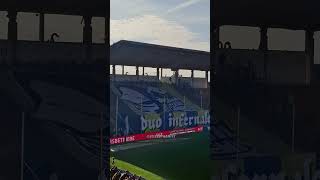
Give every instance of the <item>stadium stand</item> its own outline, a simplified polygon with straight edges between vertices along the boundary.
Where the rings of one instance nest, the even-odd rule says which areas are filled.
[[[182,134],[185,132],[202,132],[205,126],[209,127],[210,115],[208,111],[209,103],[209,93],[204,93],[203,102],[197,95],[202,94],[203,88],[207,88],[210,57],[210,53],[201,51],[192,50],[135,42],[122,40],[111,45],[110,58],[111,70],[110,101],[110,124],[112,139],[110,142],[114,153],[127,151],[127,148],[135,148],[150,145],[164,144],[168,137],[169,136],[175,137],[167,142],[176,142],[180,138],[182,142],[189,139]],[[112,171],[114,178],[118,179],[125,176],[127,169],[121,170],[117,167],[113,167]],[[192,123],[185,124],[181,126],[181,123],[169,123],[172,122],[177,122],[184,117],[193,118]],[[127,141],[126,139],[130,137],[144,137],[148,136],[143,142]],[[193,77],[193,71],[202,71],[206,73],[206,77],[198,78]],[[180,70],[190,70],[192,75],[189,77],[182,77],[178,74]],[[145,72],[145,68],[156,70],[153,73]],[[166,72],[169,68],[173,74],[168,76]],[[133,70],[132,72],[128,72],[129,67]],[[122,73],[118,71],[122,67]],[[194,66],[195,61],[199,62]],[[159,133],[161,138],[157,138]],[[207,121],[204,123],[205,117]],[[135,75],[133,68],[135,68]]]
[[[196,89],[191,86],[187,83],[184,83],[174,87],[178,90],[177,91],[181,92],[181,94],[185,96],[193,102],[199,104],[203,103],[202,104],[203,108],[205,109],[209,109],[210,103],[209,99],[210,97],[210,89],[206,88]]]
[[[141,127],[141,115],[148,116],[153,119],[159,116],[163,118],[165,112],[165,119],[162,123],[163,126],[155,128],[150,126],[148,130],[166,130],[169,128],[168,121],[169,113],[173,114],[178,112],[187,114],[188,116],[195,115],[201,110],[200,105],[200,100],[195,98],[200,92],[190,87],[190,90],[184,92],[179,86],[175,86],[168,83],[162,82],[159,80],[146,81],[132,80],[124,80],[120,81],[112,81],[111,86],[111,105],[113,103],[115,108],[118,96],[118,100],[117,129],[117,135],[127,135],[145,132]],[[116,118],[116,109],[112,107],[111,112],[114,121]],[[112,126],[115,126],[115,122],[112,122]],[[115,134],[115,127],[113,127],[113,131]],[[208,97],[203,98],[208,101]],[[193,102],[198,101],[198,104]],[[195,124],[190,125],[194,126]]]

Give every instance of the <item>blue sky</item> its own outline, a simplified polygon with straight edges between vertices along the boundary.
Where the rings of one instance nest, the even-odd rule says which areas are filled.
[[[209,51],[210,47],[210,0],[111,0],[111,44],[123,39],[172,46]]]

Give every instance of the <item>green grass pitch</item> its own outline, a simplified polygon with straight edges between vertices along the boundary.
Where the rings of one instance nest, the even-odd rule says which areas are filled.
[[[210,179],[210,173],[209,142],[209,133],[205,132],[200,133],[185,135],[183,140],[179,139],[172,142],[162,142],[148,146],[114,152],[110,155],[116,159],[115,164],[119,167],[146,178],[151,180],[155,179],[178,180]]]

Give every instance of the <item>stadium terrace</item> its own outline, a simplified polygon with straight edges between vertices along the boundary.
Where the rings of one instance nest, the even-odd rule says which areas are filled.
[[[209,104],[209,75],[210,53],[202,51],[163,46],[122,40],[116,43],[111,46],[111,90],[111,106],[116,107],[111,109],[111,128],[114,136],[126,136],[132,134],[137,134],[142,132],[170,130],[176,128],[188,128],[200,125],[209,126],[210,117],[207,109]],[[136,69],[135,74],[131,74],[125,73],[125,68],[130,66]],[[153,68],[156,75],[147,75],[145,72],[145,67]],[[191,72],[191,76],[183,76],[178,72],[182,69]],[[205,76],[199,77],[194,77],[194,71],[202,71]],[[172,74],[167,77],[163,72],[164,69],[170,69]],[[122,67],[122,72],[116,72],[117,67]],[[193,61],[199,62],[195,67]]]

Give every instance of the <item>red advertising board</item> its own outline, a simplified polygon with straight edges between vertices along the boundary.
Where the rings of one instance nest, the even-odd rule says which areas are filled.
[[[156,132],[152,132],[140,134],[138,134],[127,136],[118,137],[114,138],[110,138],[110,143],[111,145],[118,144],[123,144],[123,143],[139,141],[155,139],[164,138],[176,135],[183,134],[191,133],[195,133],[203,131],[203,126],[198,126],[190,128],[185,128],[170,130]]]

